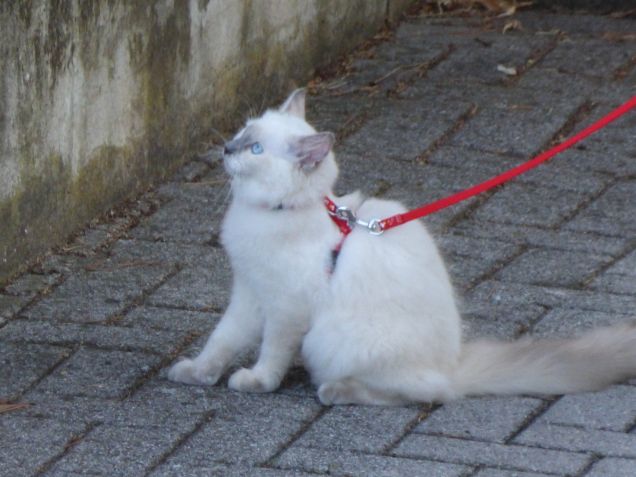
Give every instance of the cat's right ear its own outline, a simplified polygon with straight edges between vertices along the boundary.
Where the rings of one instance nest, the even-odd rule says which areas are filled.
[[[290,114],[298,117],[305,120],[305,109],[306,91],[303,87],[295,90],[286,100],[280,107],[279,110],[280,112]]]
[[[290,150],[296,157],[301,169],[306,172],[310,172],[315,169],[318,164],[330,153],[335,141],[335,135],[330,132],[322,132],[311,135],[295,138],[290,145]]]

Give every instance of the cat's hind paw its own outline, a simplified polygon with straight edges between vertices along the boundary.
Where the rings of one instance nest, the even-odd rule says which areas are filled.
[[[321,385],[318,390],[318,396],[321,403],[328,406],[330,405],[347,404],[353,401],[352,399],[350,386],[340,381],[336,382],[329,382]]]
[[[241,368],[231,376],[228,383],[228,387],[236,391],[256,393],[262,393],[274,391],[278,387],[278,383],[273,382],[260,375],[252,369]]]
[[[218,380],[221,373],[215,372],[211,372],[210,370],[197,365],[195,361],[190,359],[183,359],[172,366],[168,372],[168,379],[172,381],[195,385],[214,385]]]

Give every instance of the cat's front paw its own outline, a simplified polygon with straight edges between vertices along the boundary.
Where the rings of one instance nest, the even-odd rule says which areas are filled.
[[[197,364],[194,360],[188,359],[183,359],[172,366],[168,373],[168,379],[172,381],[195,385],[214,385],[218,380],[221,373],[203,367]]]
[[[235,372],[230,378],[228,383],[228,387],[234,390],[244,392],[259,393],[270,392],[274,390],[278,387],[278,383],[259,374],[252,369],[242,368]]]

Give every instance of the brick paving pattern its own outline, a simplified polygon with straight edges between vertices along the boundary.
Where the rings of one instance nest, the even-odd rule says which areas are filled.
[[[147,193],[121,214],[92,227],[0,291],[0,399],[30,406],[0,415],[0,476],[178,476],[231,475],[284,476],[326,475],[520,476],[636,476],[636,380],[600,392],[558,397],[483,397],[442,405],[417,405],[398,408],[321,407],[300,364],[292,370],[279,391],[265,396],[231,393],[224,383],[211,389],[169,383],[164,372],[176,357],[197,350],[228,303],[230,269],[218,242],[219,222],[228,199],[229,188],[221,166],[195,161],[185,166],[172,180]],[[367,194],[398,199],[413,207],[473,184],[533,156],[636,94],[636,21],[632,18],[525,11],[515,15],[524,29],[501,33],[506,19],[408,17],[390,38],[352,54],[342,72],[319,84],[309,102],[309,120],[338,134],[337,154],[342,170],[338,192],[363,189]],[[485,334],[511,339],[527,333],[557,337],[636,316],[636,112],[632,114],[521,179],[427,219],[448,261],[464,310],[468,337]],[[517,75],[505,75],[497,65],[516,69]]]

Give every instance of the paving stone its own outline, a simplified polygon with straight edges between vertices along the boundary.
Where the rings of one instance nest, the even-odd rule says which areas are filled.
[[[186,474],[190,477],[243,477],[247,475],[255,477],[307,477],[316,474],[295,470],[283,470],[275,468],[255,467],[240,464],[232,465],[218,463],[205,466],[195,466],[184,464],[173,464],[165,463],[149,474],[149,477],[181,477]]]
[[[92,397],[64,396],[34,392],[30,392],[22,399],[30,405],[20,412],[20,416],[44,420],[54,420],[76,428],[89,428],[102,423],[110,423],[110,416],[120,415],[117,410],[121,408],[120,400],[113,399],[100,399]]]
[[[564,191],[544,186],[513,183],[509,183],[490,197],[475,213],[474,217],[476,221],[484,220],[499,223],[548,227],[557,226],[575,212],[590,197],[586,192]]]
[[[549,475],[555,475],[553,474],[549,474],[530,472],[508,471],[503,470],[499,469],[489,468],[483,468],[475,474],[475,477],[546,477]]]
[[[218,314],[213,313],[170,308],[164,308],[144,305],[133,309],[127,313],[125,317],[120,321],[121,325],[144,329],[165,330],[190,333],[193,332],[208,333],[217,323],[220,318]]]
[[[181,270],[162,285],[148,297],[146,303],[150,305],[192,309],[218,312],[224,310],[229,302],[231,287],[231,278],[225,265],[217,268],[200,267],[192,268],[188,267]]]
[[[595,290],[606,291],[611,293],[636,295],[636,280],[632,277],[624,275],[611,273],[604,273],[598,277],[590,284],[590,288]]]
[[[274,465],[278,467],[290,469],[300,468],[311,472],[336,476],[366,475],[381,476],[405,476],[448,477],[464,475],[470,468],[466,466],[437,462],[363,454],[346,451],[330,451],[319,449],[311,449],[293,446],[275,460]]]
[[[117,225],[113,226],[113,224],[102,224],[104,225],[90,227],[80,233],[73,241],[70,245],[64,248],[65,251],[77,255],[89,257],[95,254],[96,250],[105,245],[112,237],[113,233],[117,231]]]
[[[241,463],[247,465],[252,465],[266,462],[286,443],[302,430],[310,422],[314,419],[320,406],[314,401],[300,400],[296,398],[279,394],[265,395],[251,395],[243,393],[229,392],[218,394],[218,406],[212,419],[182,445],[167,461],[168,466],[185,465],[197,467],[207,466],[216,463]]]
[[[125,262],[129,261],[134,262],[138,260],[155,261],[168,265],[197,266],[215,268],[224,267],[229,274],[229,264],[224,252],[220,247],[196,244],[161,242],[150,242],[142,240],[120,240],[110,249],[114,260]]]
[[[620,432],[625,432],[630,430],[636,420],[636,409],[633,404],[636,400],[636,386],[616,385],[605,390],[591,393],[581,393],[563,396],[542,415],[537,422],[544,424],[559,424],[571,426],[578,426],[590,429],[606,430]]]
[[[332,408],[318,419],[294,444],[299,446],[339,451],[348,451],[381,452],[404,434],[410,424],[419,417],[422,411],[416,407],[391,408],[356,406],[338,406]]]
[[[34,274],[28,273],[19,277],[7,286],[6,286],[4,290],[7,294],[27,297],[32,298],[37,294],[50,287],[56,283],[60,279],[60,275],[55,273],[49,274]]]
[[[96,349],[82,348],[73,355],[61,366],[39,383],[34,390],[35,393],[53,394],[60,396],[70,396],[91,397],[105,399],[122,397],[139,380],[158,364],[159,358],[150,354],[137,352],[109,351]]]
[[[460,288],[466,288],[475,283],[479,279],[497,268],[518,253],[519,247],[513,244],[494,240],[488,240],[458,235],[446,234],[436,238],[443,255],[453,283]]]
[[[169,275],[172,269],[153,262],[143,262],[129,263],[102,263],[103,268],[98,271],[78,273],[71,276],[51,293],[23,312],[24,316],[35,319],[71,322],[100,322],[122,312],[129,303],[142,296],[144,292],[155,287]]]
[[[484,442],[419,434],[412,434],[405,438],[392,453],[393,455],[414,458],[428,459],[438,461],[471,465],[482,465],[517,471],[527,471],[566,474],[575,474],[585,468],[591,460],[590,456],[576,452],[569,452],[514,445],[504,445],[496,443]]]
[[[18,345],[6,342],[0,336],[0,399],[8,399],[15,398],[38,380],[45,376],[47,372],[64,359],[71,353],[69,349],[48,344],[39,345],[23,344]],[[1,334],[6,328],[0,330]]]
[[[520,35],[513,35],[485,34],[476,30],[473,39],[475,43],[474,48],[459,48],[445,61],[431,71],[427,76],[427,80],[443,82],[479,82],[487,84],[502,84],[507,79],[506,75],[496,68],[500,65],[521,71],[536,51],[546,48],[552,39],[546,36],[539,38],[530,38]]]
[[[47,254],[35,267],[38,273],[47,274],[54,274],[65,275],[86,270],[86,266],[90,269],[96,263],[105,261],[107,257],[102,251],[89,256],[81,256],[69,254]]]
[[[38,469],[63,452],[67,443],[84,431],[84,429],[54,420],[26,418],[14,414],[10,415],[3,415],[0,421],[0,433],[3,437],[0,449],[0,477],[11,477],[27,475],[34,475]]]
[[[122,402],[122,409],[133,409],[137,406],[141,406],[141,409],[151,408],[154,403],[160,409],[176,408],[171,414],[176,415],[182,412],[186,414],[201,414],[220,410],[226,401],[236,397],[236,393],[230,391],[227,387],[222,385],[210,386],[186,386],[182,384],[172,382],[163,377],[154,376],[140,387],[133,395]],[[157,416],[157,420],[165,418]],[[180,407],[182,411],[175,410]]]
[[[597,173],[610,174],[619,179],[636,174],[636,140],[626,133],[627,128],[623,128],[622,119],[602,130],[587,138],[574,148],[560,154],[553,162],[560,171],[570,174],[580,175],[576,172],[569,172],[577,169],[585,171],[592,171]],[[586,123],[592,120],[596,121],[609,112],[602,108],[595,108],[586,121],[579,126],[576,130],[582,130]]]
[[[23,342],[49,344],[71,347],[78,345],[84,345],[93,347],[115,349],[145,351],[165,355],[172,354],[187,337],[188,333],[163,330],[153,330],[140,327],[127,327],[111,325],[81,324],[70,323],[66,324],[51,322],[20,320],[15,320],[0,330],[0,340],[18,343]]]
[[[355,131],[369,119],[379,114],[379,110],[378,106],[381,100],[377,98],[364,98],[353,96],[348,96],[345,102],[341,96],[331,96],[327,94],[314,96],[309,97],[306,111],[308,122],[314,126],[318,131],[331,131],[335,133],[340,137],[345,137],[350,134],[352,127]],[[336,154],[340,147],[340,143],[336,143]]]
[[[530,158],[542,148],[582,104],[566,100],[562,97],[551,95],[543,91],[526,90],[522,93],[516,90],[514,94],[502,88],[485,88],[476,92],[470,99],[478,105],[477,114],[466,123],[448,143],[452,145],[512,156]],[[530,128],[533,134],[527,134]]]
[[[527,305],[521,306],[512,304],[488,303],[470,299],[460,302],[461,315],[464,319],[464,327],[463,334],[465,339],[469,340],[487,337],[508,340],[517,338],[528,331],[531,327],[545,312],[545,307],[536,305]]]
[[[395,33],[395,38],[400,44],[416,48],[422,48],[430,42],[436,40],[441,42],[446,41],[449,43],[461,45],[475,45],[474,38],[476,34],[490,35],[484,29],[484,25],[480,18],[467,18],[460,20],[450,17],[439,18],[433,17],[408,17],[399,27]]]
[[[558,425],[552,425],[541,423],[534,423],[514,439],[515,443],[538,446],[544,449],[556,449],[577,452],[584,452],[600,454],[606,456],[636,458],[636,435],[617,432]]]
[[[633,319],[633,315],[613,312],[584,310],[573,308],[556,308],[549,311],[533,328],[533,335],[541,337],[570,337],[595,328],[623,323]],[[576,306],[575,302],[572,306]]]
[[[448,46],[444,44],[431,44],[425,49],[400,44],[388,41],[377,46],[374,51],[352,61],[346,76],[325,85],[326,90],[331,94],[341,95],[356,92],[372,94],[378,94],[392,92],[413,81],[427,69],[429,65],[447,54]]]
[[[446,403],[435,411],[414,428],[414,432],[447,437],[455,437],[501,443],[505,443],[529,417],[541,410],[544,406],[544,402],[538,399],[517,397],[487,397],[479,398],[464,399],[454,402]]]
[[[581,252],[572,252],[550,249],[530,249],[509,263],[494,276],[500,280],[547,286],[571,287],[576,288],[583,284],[598,270],[612,261],[612,257]]]
[[[178,442],[182,434],[171,432],[159,432],[155,429],[149,429],[130,427],[117,427],[104,425],[98,427],[87,434],[80,442],[75,445],[58,461],[53,466],[51,471],[58,472],[97,473],[101,475],[120,476],[141,475],[147,470]]]
[[[625,257],[619,260],[599,276],[594,279],[590,285],[591,289],[615,293],[636,294],[636,250]]]
[[[613,43],[599,39],[564,39],[541,61],[541,66],[545,68],[556,68],[560,71],[569,74],[580,76],[600,77],[607,80],[612,78],[615,70],[630,60],[631,56],[636,54],[636,44],[624,42],[619,49]]]
[[[490,240],[477,237],[473,237],[453,234],[446,234],[436,238],[439,247],[444,255],[456,257],[461,259],[466,258],[480,259],[492,266],[493,264],[507,260],[518,252],[519,247],[507,242],[491,239]]]
[[[141,391],[122,401],[118,399],[102,399],[91,397],[65,396],[37,393],[30,393],[26,398],[30,406],[22,411],[20,415],[42,419],[52,419],[80,426],[88,426],[105,425],[119,427],[129,427],[153,429],[158,432],[187,432],[197,423],[208,417],[213,408],[218,408],[218,392],[211,392],[209,387],[186,387],[187,397],[178,392],[171,392],[173,385],[162,380],[162,387],[151,386],[146,391]]]
[[[590,94],[590,99],[599,103],[601,107],[609,112],[611,109],[615,108],[624,103],[636,93],[636,71],[632,66],[628,66],[627,75],[621,80],[610,82],[605,82],[597,89]],[[625,143],[631,144],[631,152],[627,157],[628,160],[634,157],[633,139],[628,136],[620,137],[618,133],[615,133],[619,148]],[[629,117],[634,115],[627,115],[627,118],[622,118],[616,122],[621,126],[630,122]],[[607,128],[597,135],[612,134],[614,128]],[[630,168],[633,170],[633,163]]]
[[[527,88],[534,89],[538,91],[546,91],[563,96],[569,95],[572,89],[576,89],[584,97],[591,96],[603,83],[603,79],[597,76],[584,76],[573,75],[569,72],[563,70],[557,66],[544,67],[540,61],[539,64],[524,72],[520,77],[517,84],[521,88]]]
[[[389,159],[394,159],[407,161],[416,159],[422,153],[428,149],[470,109],[471,105],[466,101],[454,101],[450,98],[441,97],[430,100],[408,100],[401,102],[390,103],[384,110],[382,115],[370,119],[365,125],[364,129],[355,132],[344,141],[344,146],[348,152],[360,154],[374,154]]]
[[[565,230],[551,230],[520,224],[502,224],[472,218],[461,221],[452,228],[454,233],[476,237],[488,238],[536,247],[547,248],[553,248],[557,250],[576,251],[581,251],[595,254],[610,255],[614,256],[622,254],[628,245],[628,239],[619,237],[609,237],[590,232],[576,232]]]
[[[77,473],[79,472],[71,472],[56,470],[50,470],[41,475],[43,475],[46,477],[70,477],[89,476],[93,476],[97,477],[102,474],[98,474],[85,472]]]
[[[609,16],[605,16],[579,13],[575,14],[566,13],[568,14],[557,13],[541,10],[522,10],[516,13],[516,17],[521,22],[524,28],[531,33],[549,32],[554,30],[558,30],[566,33],[568,37],[575,38],[580,36],[585,37],[594,37],[601,38],[605,34],[609,32],[633,32],[633,22],[628,19],[616,19]]]
[[[636,305],[636,297],[622,295],[555,288],[541,287],[532,285],[511,283],[492,280],[488,280],[480,284],[471,291],[468,298],[479,302],[512,305],[521,305],[532,304],[551,307],[575,307],[582,310],[599,311],[610,313],[627,314],[633,313]]]
[[[596,171],[593,166],[596,159],[584,161],[577,155],[572,154],[568,155],[563,154],[558,156],[546,163],[515,178],[513,183],[518,183],[548,186],[559,189],[592,194],[600,192],[612,179],[612,175],[606,171]],[[474,170],[475,183],[479,183],[504,172],[524,162],[526,158],[510,157],[485,151],[471,150],[459,147],[447,146],[438,149],[426,159],[429,164],[451,167],[459,171]]]
[[[634,218],[634,203],[636,203],[636,179],[623,182],[620,182],[608,189],[605,193],[582,210],[567,224],[566,228],[575,230],[592,231],[608,235],[619,235],[636,232],[636,222]]]
[[[29,299],[23,296],[16,296],[0,294],[0,316],[4,319],[9,319],[13,317],[22,308],[28,303]]]
[[[226,183],[227,179],[218,177],[197,182],[179,184],[180,191],[174,194],[174,198],[160,207],[154,214],[143,219],[140,224],[129,232],[130,237],[146,240],[193,243],[206,243],[210,241],[214,234],[218,234],[221,219],[228,203],[228,190],[224,187],[217,187]]]
[[[590,471],[586,475],[586,477],[604,477],[608,476],[617,477],[630,477],[636,474],[636,459],[626,459],[607,457],[594,464]]]

